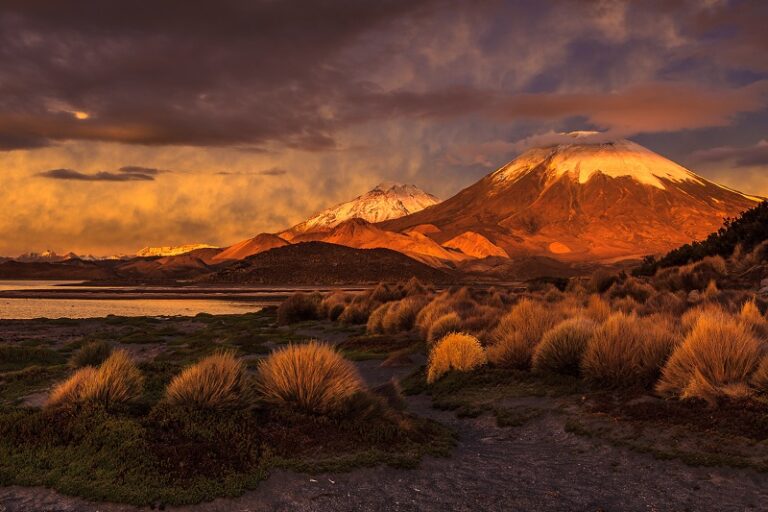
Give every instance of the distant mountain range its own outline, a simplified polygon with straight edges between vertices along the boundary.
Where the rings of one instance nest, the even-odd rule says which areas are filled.
[[[328,209],[280,233],[262,233],[222,249],[202,244],[143,249],[127,261],[107,266],[113,279],[190,279],[265,282],[267,272],[288,276],[275,268],[283,257],[286,265],[300,258],[311,258],[302,269],[333,268],[334,276],[365,276],[375,280],[374,273],[357,272],[340,264],[352,265],[357,254],[360,265],[373,265],[370,253],[343,252],[327,246],[365,250],[383,248],[403,254],[406,261],[383,256],[388,275],[399,274],[395,267],[401,264],[403,275],[423,265],[440,270],[432,276],[467,275],[514,279],[544,275],[572,275],[597,264],[609,264],[664,252],[718,230],[725,218],[735,216],[763,200],[714,183],[627,139],[592,144],[575,137],[573,143],[532,149],[443,202],[413,185],[382,183],[366,194]],[[45,252],[39,255],[27,255],[16,262],[56,263],[89,258]],[[253,257],[268,252],[273,256],[260,260]],[[105,266],[93,261],[101,277]],[[0,264],[0,277],[9,275],[3,268],[8,262]],[[308,269],[301,279],[313,279]],[[248,267],[261,264],[259,272]]]

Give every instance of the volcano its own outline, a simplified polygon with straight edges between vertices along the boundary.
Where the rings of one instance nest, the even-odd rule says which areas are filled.
[[[528,256],[545,256],[567,261],[615,261],[662,253],[690,241],[704,238],[723,224],[724,218],[733,217],[759,203],[763,198],[747,195],[707,180],[672,161],[634,142],[624,139],[611,142],[563,144],[532,149],[449,199],[413,214],[377,224],[381,229],[404,232],[418,231],[443,245],[456,245],[456,240],[482,240],[485,247],[498,248],[513,258]]]

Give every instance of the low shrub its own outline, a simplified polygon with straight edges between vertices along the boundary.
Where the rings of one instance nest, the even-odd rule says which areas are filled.
[[[112,352],[112,348],[109,343],[102,341],[94,341],[85,344],[72,354],[68,363],[74,368],[79,368],[87,366],[97,366],[107,359]]]
[[[326,414],[339,411],[350,397],[363,390],[363,383],[354,365],[329,346],[315,341],[300,345],[291,344],[281,349],[276,350],[259,363],[257,374],[257,387],[265,399],[270,402],[297,408],[311,413]]]
[[[451,333],[439,340],[430,353],[427,370],[427,382],[431,384],[438,380],[445,374],[450,371],[468,372],[486,364],[486,355],[478,339],[473,336],[463,333]]]
[[[652,317],[643,318],[622,313],[613,313],[602,325],[598,326],[588,343],[581,364],[581,373],[587,380],[607,386],[618,387],[648,386],[656,380],[663,365],[678,342],[677,333],[671,321]]]
[[[540,372],[560,373],[570,375],[578,375],[581,360],[588,344],[595,331],[595,322],[587,318],[581,317],[576,317],[561,322],[544,334],[541,341],[535,348],[532,360],[532,370]]]
[[[87,403],[95,403],[108,408],[114,404],[124,403],[133,400],[141,394],[144,380],[142,375],[125,350],[116,350],[96,369],[89,367],[82,368],[74,373],[70,378],[54,387],[46,404],[51,407],[58,406],[67,407]]]
[[[741,397],[748,392],[747,384],[752,373],[760,363],[761,349],[760,344],[747,324],[725,312],[707,316],[701,315],[683,343],[675,350],[665,367],[656,389],[661,395],[703,399],[714,406],[721,397]]]
[[[244,364],[230,352],[221,352],[209,356],[184,370],[173,378],[166,390],[166,398],[170,404],[194,408],[207,409],[215,409],[230,406],[244,404],[247,400],[248,392]]]

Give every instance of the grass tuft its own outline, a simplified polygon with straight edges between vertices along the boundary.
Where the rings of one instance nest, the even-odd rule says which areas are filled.
[[[469,372],[485,364],[487,360],[485,353],[478,339],[473,336],[463,333],[451,333],[440,339],[430,353],[427,371],[427,382],[431,384],[438,380],[449,371]]]
[[[244,364],[231,352],[219,352],[203,359],[197,363],[185,369],[179,374],[175,376],[166,389],[166,396],[169,404],[201,409],[217,409],[229,406],[242,405],[247,401],[247,387]]]
[[[258,365],[257,387],[266,400],[278,404],[288,405],[311,413],[324,414],[336,412],[342,409],[346,401],[356,393],[363,390],[363,383],[354,365],[328,345],[315,341],[302,345],[291,344],[273,352]]]

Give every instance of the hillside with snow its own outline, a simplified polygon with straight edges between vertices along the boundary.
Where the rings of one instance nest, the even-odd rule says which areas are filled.
[[[289,240],[299,234],[308,232],[329,230],[348,220],[358,218],[373,223],[394,219],[417,212],[440,202],[438,198],[413,185],[395,183],[391,182],[383,182],[370,191],[347,202],[342,203],[325,210],[280,234],[284,238]]]
[[[184,244],[186,245],[174,246],[146,247],[140,250],[136,254],[136,256],[143,257],[158,257],[176,256],[192,252],[193,251],[201,249],[216,249],[215,246],[204,244]]]

